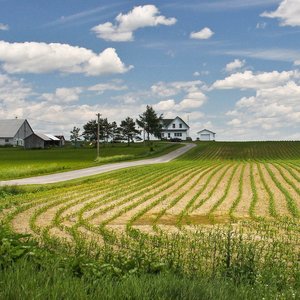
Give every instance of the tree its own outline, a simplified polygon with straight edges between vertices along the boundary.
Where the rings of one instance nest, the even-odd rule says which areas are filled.
[[[78,145],[78,140],[79,142],[81,138],[80,137],[79,131],[80,133],[80,128],[76,127],[75,125],[72,130],[69,132],[71,133],[70,138],[71,142],[74,143],[74,144],[77,149]]]
[[[133,140],[133,137],[141,132],[135,128],[136,123],[135,123],[133,119],[129,117],[128,116],[125,120],[121,121],[120,127],[120,131],[123,136],[127,138],[128,143],[128,147],[130,144],[130,140]]]
[[[161,130],[162,126],[161,122],[163,115],[157,116],[156,112],[154,110],[151,106],[147,105],[146,110],[142,115],[139,115],[139,119],[136,120],[137,124],[146,131],[147,135],[147,139],[149,143],[150,138],[150,134],[153,134],[154,136],[159,138],[161,135]]]
[[[107,119],[108,118],[102,119],[100,117],[100,138],[107,142],[109,141],[107,140],[111,137],[112,133],[112,124],[109,123]]]
[[[97,140],[97,121],[95,120],[90,120],[92,121],[88,121],[83,127],[84,130],[82,135],[86,141],[93,142]]]
[[[118,127],[116,122],[114,120],[111,124],[111,137],[113,142],[115,138],[119,133],[120,133],[120,131],[119,127]]]

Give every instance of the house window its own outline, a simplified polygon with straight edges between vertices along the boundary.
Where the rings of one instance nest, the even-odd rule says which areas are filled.
[[[9,143],[9,139],[5,139],[5,143]]]
[[[182,128],[182,124],[180,122],[179,127],[180,128]]]
[[[171,136],[169,132],[168,134],[168,138],[172,137]]]
[[[174,133],[174,136],[177,137],[182,137],[182,133]]]
[[[172,124],[173,128],[175,128],[175,124]]]

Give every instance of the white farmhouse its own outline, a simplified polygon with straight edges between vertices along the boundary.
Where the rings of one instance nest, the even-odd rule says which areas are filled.
[[[214,141],[215,139],[215,135],[217,134],[211,131],[206,129],[204,129],[202,130],[198,132],[197,131],[198,139],[201,141]]]
[[[3,119],[5,120],[0,120],[0,146],[10,145],[17,146],[24,146],[24,139],[33,133],[33,131],[31,127],[26,119]]]
[[[189,125],[186,124],[181,118],[177,116],[176,118],[172,119],[162,119],[162,126],[161,137],[164,139],[172,139],[177,138],[182,140],[186,140],[189,135]]]

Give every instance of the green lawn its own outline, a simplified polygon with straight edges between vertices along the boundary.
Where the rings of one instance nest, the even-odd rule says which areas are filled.
[[[155,142],[153,146],[154,151],[150,152],[149,150],[149,146],[139,143],[133,144],[128,147],[127,144],[118,144],[101,146],[100,151],[100,160],[96,161],[96,149],[92,148],[80,148],[76,149],[72,148],[58,148],[39,150],[27,150],[20,148],[0,148],[0,180],[5,180],[53,173],[66,171],[99,165],[112,162],[145,158],[159,156],[174,150],[181,146],[178,144],[174,144],[158,142]]]

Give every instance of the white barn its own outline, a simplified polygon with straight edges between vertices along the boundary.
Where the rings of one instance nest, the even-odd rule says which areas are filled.
[[[161,138],[166,139],[172,139],[177,138],[182,140],[186,140],[189,135],[189,125],[184,122],[181,118],[177,116],[176,118],[172,119],[162,119],[162,125]]]
[[[209,130],[205,129],[202,130],[198,132],[197,133],[198,139],[201,141],[215,141],[215,135],[217,134]]]
[[[24,146],[24,139],[33,133],[33,131],[31,127],[26,119],[3,119],[5,120],[0,120],[0,146],[10,145],[15,146]]]

